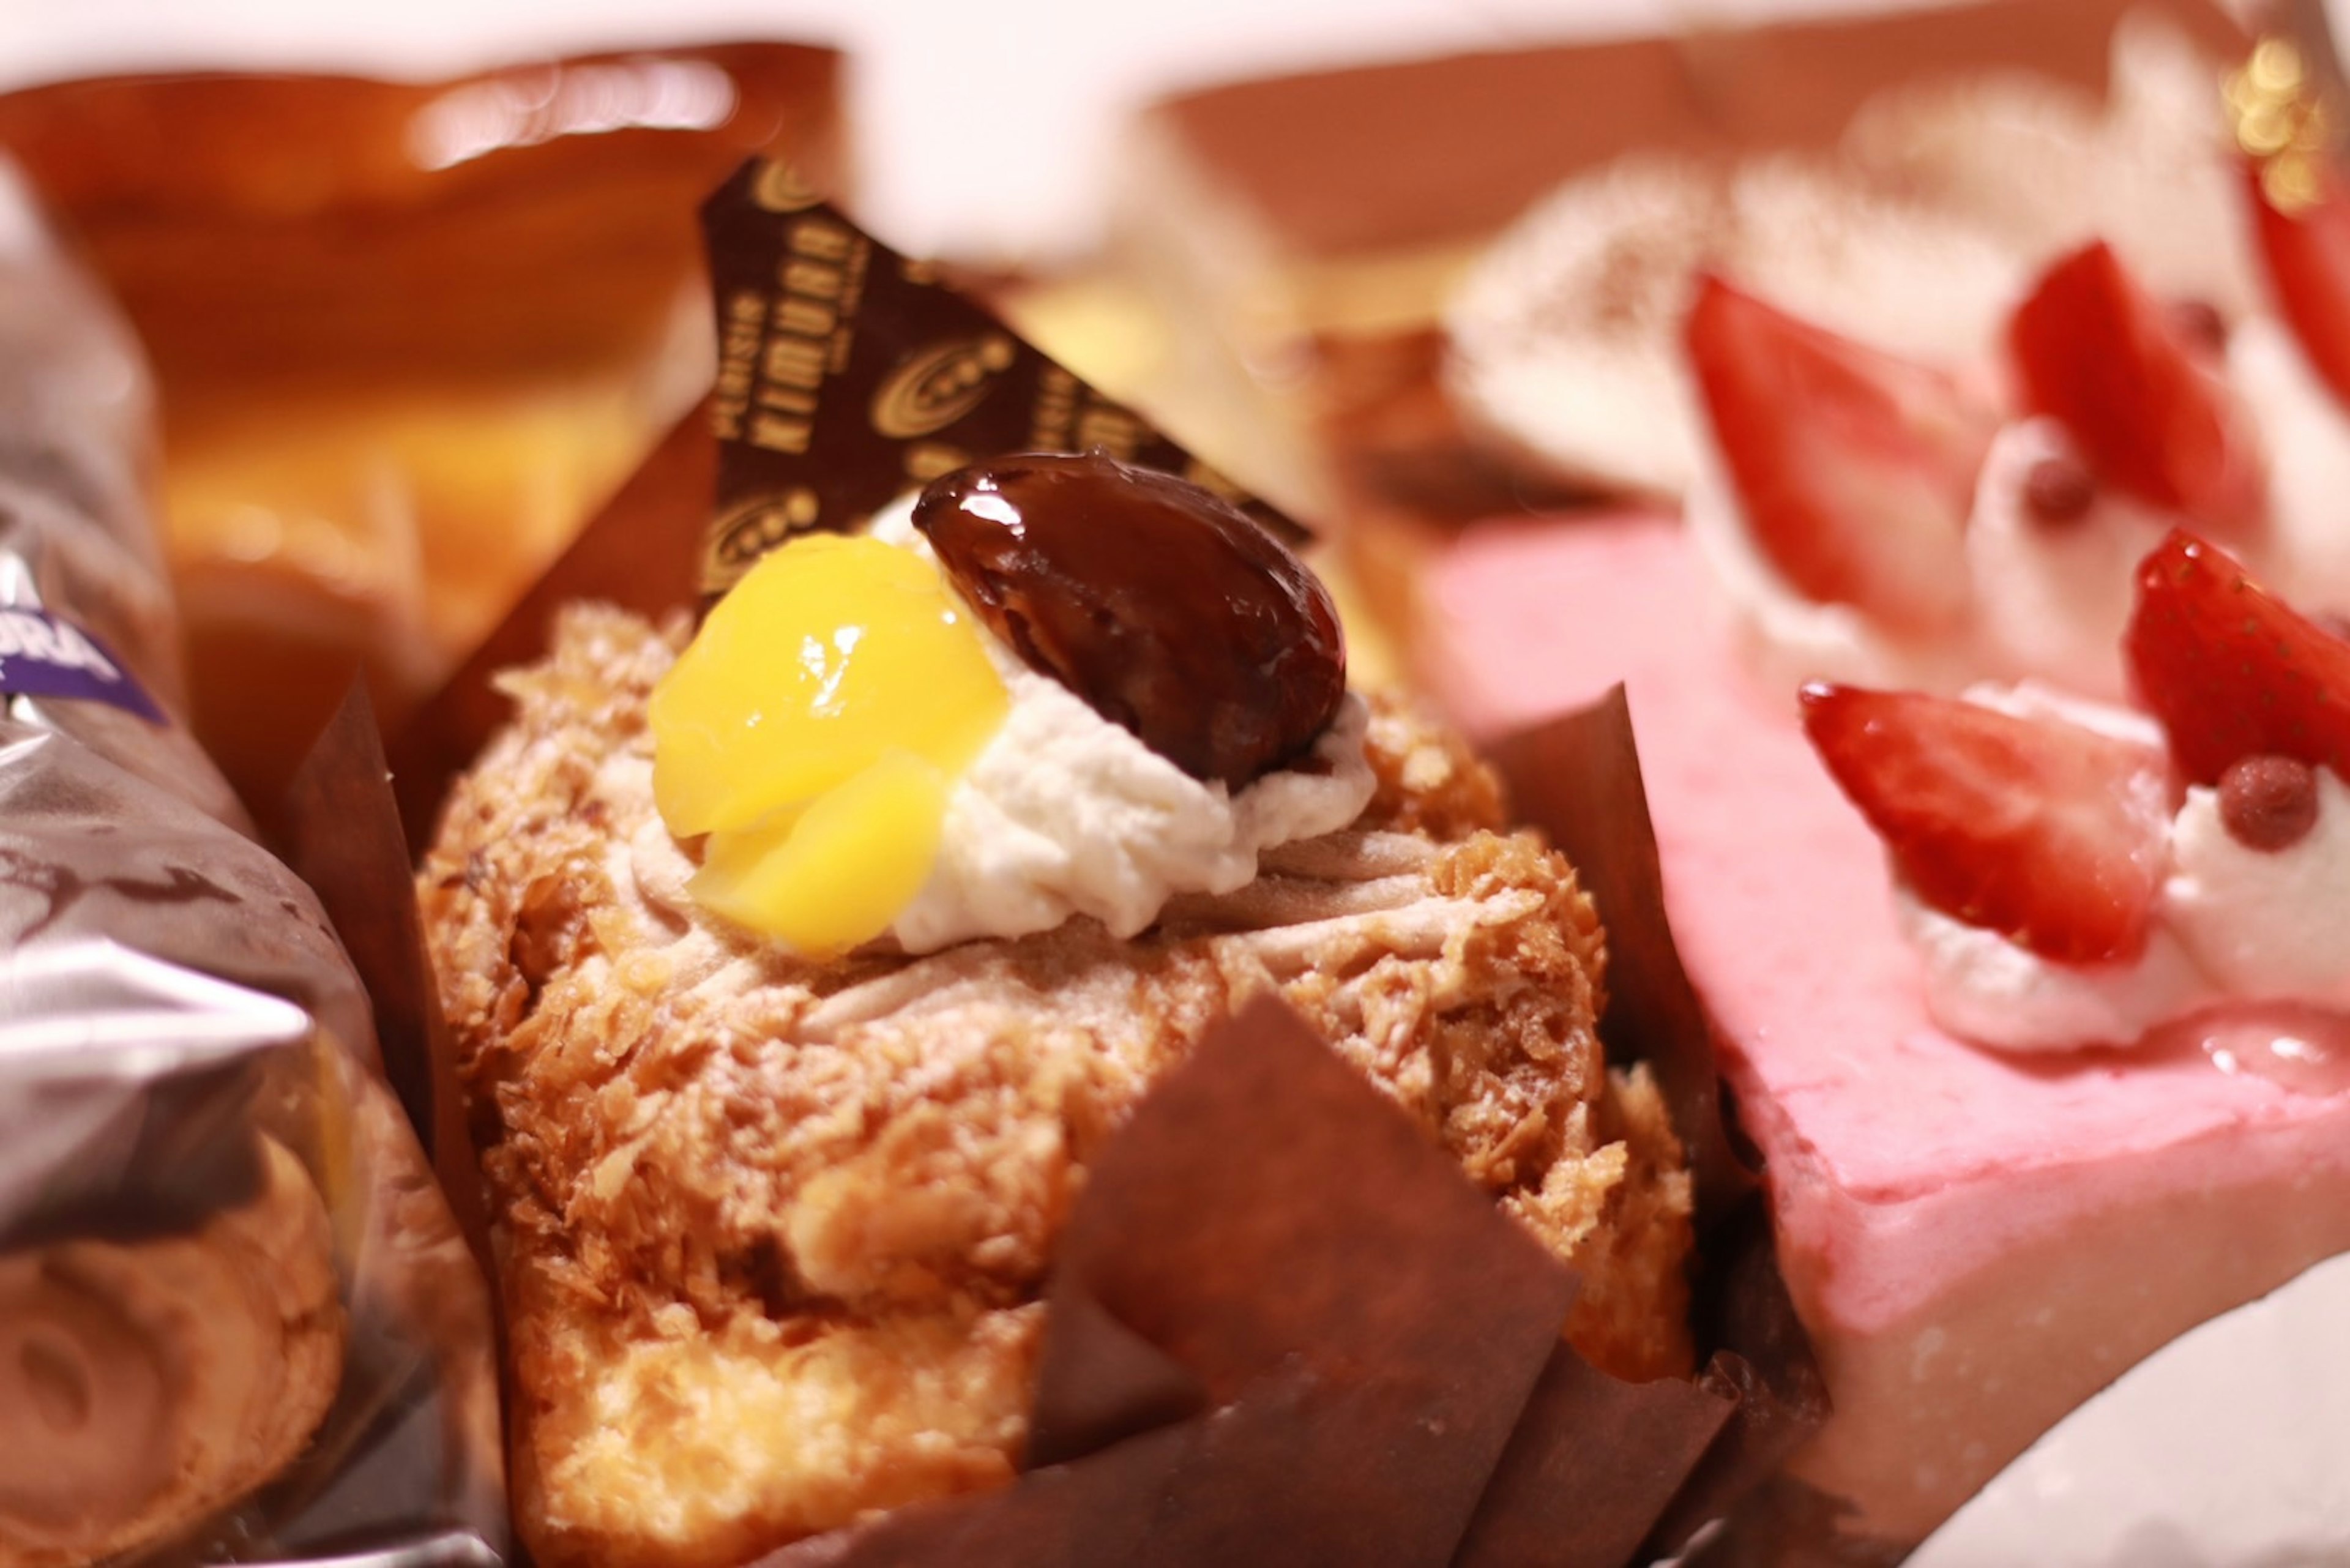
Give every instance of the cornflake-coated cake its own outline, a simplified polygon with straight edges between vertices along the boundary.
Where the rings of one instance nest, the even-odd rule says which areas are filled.
[[[647,700],[684,639],[619,610],[570,610],[545,663],[505,678],[519,714],[457,788],[419,885],[494,1211],[512,1351],[515,1505],[524,1539],[543,1563],[718,1568],[879,1508],[1009,1482],[1023,1439],[1046,1265],[1087,1163],[1155,1077],[1248,994],[1276,990],[1584,1280],[1566,1334],[1596,1365],[1634,1378],[1687,1370],[1688,1179],[1660,1098],[1644,1073],[1609,1074],[1594,1032],[1605,958],[1602,933],[1569,866],[1528,836],[1504,834],[1496,787],[1455,740],[1399,707],[1374,703],[1367,746],[1377,793],[1351,829],[1266,850],[1257,879],[1232,894],[1180,894],[1141,936],[1119,940],[1086,917],[1033,937],[978,940],[912,958],[885,940],[829,961],[805,960],[710,912],[685,890],[694,863],[655,811]]]

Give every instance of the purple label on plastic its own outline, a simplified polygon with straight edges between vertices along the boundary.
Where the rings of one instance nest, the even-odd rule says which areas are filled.
[[[164,713],[138,683],[92,637],[69,623],[32,607],[0,607],[0,694],[102,701],[155,723],[165,722]]]

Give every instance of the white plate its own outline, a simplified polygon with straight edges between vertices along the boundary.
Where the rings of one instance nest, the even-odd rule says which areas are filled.
[[[2199,1326],[2147,1359],[2066,1419],[2005,1470],[1909,1560],[1909,1568],[2280,1568],[2350,1563],[2350,1254],[2316,1266],[2272,1295]]]

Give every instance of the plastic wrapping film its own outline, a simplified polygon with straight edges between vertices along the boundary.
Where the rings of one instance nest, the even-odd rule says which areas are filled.
[[[310,889],[249,837],[234,795],[172,716],[181,703],[169,595],[144,514],[145,383],[138,355],[105,302],[57,257],[15,183],[0,170],[0,1568],[58,1568],[85,1562],[202,1563],[360,1558],[388,1564],[499,1560],[504,1530],[494,1369],[484,1288],[411,1132],[380,1078],[369,1000]]]

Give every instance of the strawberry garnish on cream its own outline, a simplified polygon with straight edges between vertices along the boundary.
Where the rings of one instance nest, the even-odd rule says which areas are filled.
[[[2263,463],[2248,419],[2222,378],[2219,358],[2205,337],[2178,311],[2165,308],[2127,273],[2108,244],[2096,241],[2052,265],[2010,321],[2009,343],[2026,408],[2061,422],[2097,476],[2145,505],[2188,516],[2215,534],[2247,539],[2262,528],[2265,506]]]
[[[2225,554],[2183,530],[2174,530],[2141,566],[2137,579],[2138,597],[2124,644],[2140,697],[2162,722],[2178,766],[2192,783],[2216,785],[2231,764],[2252,756],[2286,756],[2350,779],[2350,642],[2278,600]]]
[[[1962,699],[1815,685],[1803,692],[1804,727],[1828,771],[1885,844],[1896,877],[1902,929],[1920,957],[1929,1010],[1945,1029],[1983,1045],[2033,1051],[2142,1042],[2162,1028],[2210,1031],[2278,1004],[2327,1010],[2326,1031],[2350,1040],[2350,641],[2290,608],[2213,545],[2176,529],[2141,563],[2125,649],[2131,675],[2153,717],[2024,686],[1973,689]]]
[[[1812,327],[1708,274],[1700,277],[1686,328],[1688,348],[1712,427],[1756,546],[1794,591],[1816,603],[1843,605],[1920,635],[1956,627],[1968,614],[1969,592],[1962,536],[1977,475],[1995,421],[1952,377]]]
[[[1802,692],[1804,728],[1832,775],[1884,840],[1898,875],[1919,900],[1968,924],[1991,929],[2045,958],[2064,963],[2125,962],[2144,953],[2161,872],[2166,811],[2162,757],[2152,748],[2061,720],[2012,714],[1961,699],[1814,684]]]

